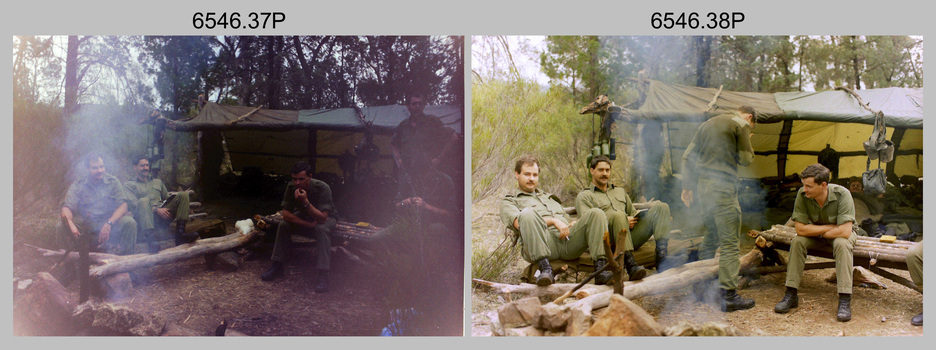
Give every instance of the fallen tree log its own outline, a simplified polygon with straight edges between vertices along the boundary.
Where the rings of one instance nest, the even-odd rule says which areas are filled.
[[[246,235],[236,233],[221,237],[198,240],[192,243],[185,244],[170,248],[151,255],[141,254],[126,257],[91,268],[90,273],[91,277],[100,279],[101,277],[118,273],[132,271],[137,269],[172,263],[209,254],[215,254],[236,249],[250,243],[259,236],[259,231],[255,230]]]
[[[858,236],[853,251],[855,265],[864,266],[877,266],[907,270],[905,255],[907,251],[915,242],[899,241],[892,243],[884,243],[875,238]],[[764,231],[753,231],[757,235],[775,243],[775,248],[789,251],[789,246],[796,234],[795,228],[782,225],[774,225],[771,229]],[[807,254],[827,258],[834,258],[831,245],[810,250]]]
[[[664,294],[679,289],[688,287],[704,281],[717,278],[718,272],[718,259],[706,259],[669,269],[662,273],[649,276],[640,281],[630,282],[625,282],[622,296],[632,300],[640,297]],[[560,305],[553,303],[544,304],[535,313],[533,325],[541,329],[554,330],[565,330],[566,334],[571,335],[581,334],[583,318],[594,310],[608,306],[613,293],[608,286],[608,290],[591,295],[581,299]],[[754,249],[740,258],[742,273],[750,273],[761,263],[763,255],[759,250]]]

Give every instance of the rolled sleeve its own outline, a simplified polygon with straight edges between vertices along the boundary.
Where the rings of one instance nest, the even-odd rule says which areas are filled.
[[[847,222],[856,222],[855,215],[855,209],[853,199],[850,192],[844,191],[845,192],[840,192],[840,196],[837,210],[836,223],[837,225],[841,225]]]
[[[805,224],[810,224],[812,223],[807,213],[807,209],[806,205],[805,198],[802,194],[802,189],[797,194],[794,205],[793,212],[791,219],[797,222]]]
[[[506,197],[501,200],[500,207],[500,216],[502,221],[507,227],[511,229],[516,230],[513,225],[514,221],[518,218],[520,213],[520,209],[517,205],[514,198],[510,197]]]
[[[586,211],[591,208],[596,207],[595,203],[593,203],[590,192],[586,190],[585,190],[586,191],[582,191],[576,196],[575,203],[576,212],[581,215]]]

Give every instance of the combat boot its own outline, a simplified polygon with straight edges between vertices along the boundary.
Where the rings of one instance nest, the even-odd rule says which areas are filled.
[[[174,234],[175,242],[176,245],[179,245],[193,242],[199,238],[198,233],[185,233],[186,221],[176,221],[176,230]]]
[[[839,293],[839,304],[837,314],[837,320],[841,322],[848,322],[851,318],[851,308],[850,306],[851,294],[847,294]]]
[[[604,285],[610,283],[613,276],[613,272],[606,270],[598,274],[595,278],[595,285]],[[595,271],[599,271],[607,265],[607,259],[601,258],[594,261],[594,267]]]
[[[625,269],[628,274],[628,279],[631,281],[639,280],[643,278],[647,275],[647,270],[643,268],[643,267],[636,263],[633,256],[632,251],[626,251],[624,254],[624,263]]]
[[[549,262],[548,258],[543,258],[538,261],[540,275],[536,278],[536,284],[539,286],[548,286],[552,284],[554,278],[550,262]]]
[[[745,298],[741,297],[734,289],[728,290],[721,289],[723,296],[721,306],[721,310],[724,312],[730,312],[740,310],[744,310],[752,308],[755,306],[755,302],[753,299]]]
[[[277,261],[273,261],[272,266],[265,272],[261,276],[261,280],[266,281],[271,281],[279,277],[283,276],[285,271],[283,262]]]
[[[329,289],[328,282],[328,278],[329,270],[318,269],[316,285],[315,286],[315,293],[326,293]]]
[[[798,307],[798,298],[797,289],[790,287],[786,287],[786,292],[782,299],[775,307],[775,312],[781,314],[789,312],[790,309]]]
[[[911,323],[912,325],[917,326],[922,326],[923,324],[923,314],[921,311],[921,313],[913,317],[912,316]]]
[[[668,240],[657,240],[655,243],[655,258],[657,273],[661,273],[670,268],[669,263],[667,260],[668,251],[667,253],[668,244]]]

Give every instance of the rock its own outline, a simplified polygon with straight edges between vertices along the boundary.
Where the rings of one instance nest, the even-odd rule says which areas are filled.
[[[79,327],[89,329],[89,335],[100,336],[153,336],[162,334],[166,323],[161,317],[143,315],[124,306],[93,301],[89,301],[78,306],[73,313],[76,323]]]
[[[576,309],[572,309],[571,314],[565,329],[565,336],[577,336],[581,335],[588,330],[591,323],[591,313],[585,308],[580,308]]]
[[[537,297],[530,297],[505,304],[499,307],[497,313],[502,328],[513,328],[531,325],[541,304]]]
[[[664,335],[669,336],[749,336],[732,326],[718,323],[707,322],[701,325],[693,325],[687,322],[683,322],[675,326],[668,328],[664,331]],[[759,333],[757,335],[765,335]]]
[[[609,305],[607,310],[584,335],[590,336],[661,336],[664,332],[664,328],[649,314],[638,305],[620,295],[615,294],[610,297]]]
[[[129,273],[120,273],[116,274],[110,275],[101,278],[101,284],[104,288],[108,300],[120,300],[131,295],[132,294],[133,286],[132,280]]]
[[[207,265],[210,270],[218,270],[234,272],[238,270],[241,263],[240,256],[235,252],[228,251],[217,254],[213,254],[205,255],[205,260]]]
[[[72,312],[77,302],[77,296],[69,293],[61,283],[50,274],[46,272],[40,272],[24,291],[20,292],[14,300],[13,311],[14,335],[46,335],[59,336],[74,335],[78,329],[72,318]]]
[[[492,312],[487,313],[486,317],[488,318],[490,325],[491,331],[493,336],[504,336],[505,332],[504,328],[499,320],[498,313],[494,311],[490,311]]]
[[[161,335],[164,336],[202,336],[206,335],[182,326],[175,323],[170,323],[166,325],[165,330]]]
[[[512,328],[507,330],[506,335],[509,336],[544,336],[544,331],[535,327],[531,326],[526,327],[518,328]]]

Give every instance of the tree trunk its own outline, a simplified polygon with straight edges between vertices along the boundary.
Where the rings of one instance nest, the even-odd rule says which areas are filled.
[[[79,37],[72,35],[68,36],[65,75],[64,98],[64,115],[67,117],[77,111],[78,101],[78,89],[79,85],[78,76],[78,65]]]

